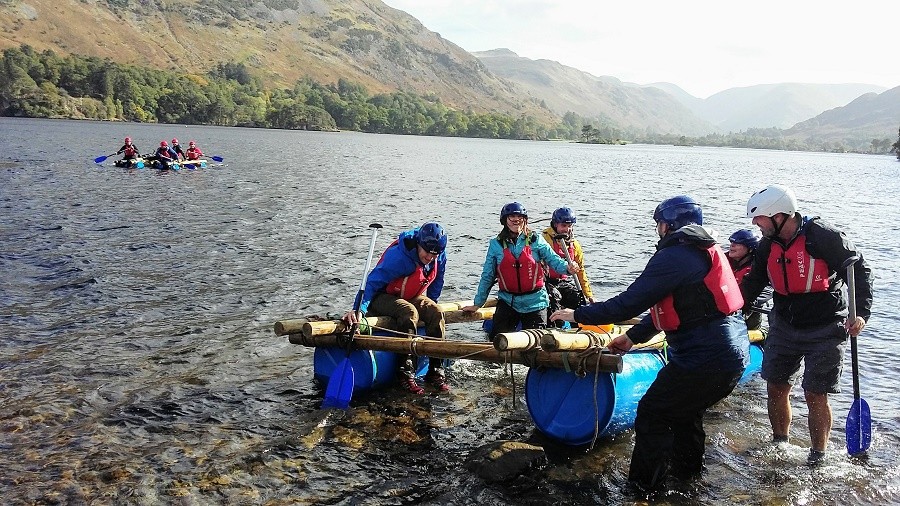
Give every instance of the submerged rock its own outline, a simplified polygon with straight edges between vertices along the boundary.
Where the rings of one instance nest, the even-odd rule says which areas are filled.
[[[542,447],[516,441],[498,441],[483,446],[473,451],[466,460],[465,467],[487,482],[497,482],[510,480],[519,476],[530,470],[541,468],[547,464],[547,457]]]

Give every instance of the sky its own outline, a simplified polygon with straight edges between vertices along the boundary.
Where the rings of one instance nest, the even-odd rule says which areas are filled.
[[[900,17],[900,0],[859,0],[842,3],[802,0],[758,0],[747,2],[728,0],[614,0],[383,0],[387,5],[408,12],[430,30],[470,52],[507,48],[525,58],[552,60],[597,76],[612,76],[626,82],[642,84],[670,82],[701,99],[729,88],[784,82],[834,84],[863,83],[892,88],[900,85],[898,21]]]

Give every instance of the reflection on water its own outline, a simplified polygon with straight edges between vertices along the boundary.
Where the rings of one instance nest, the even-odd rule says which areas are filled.
[[[400,231],[431,219],[442,222],[450,233],[450,264],[443,300],[469,300],[474,294],[489,237],[497,233],[499,207],[514,199],[524,203],[535,220],[564,205],[575,209],[596,296],[613,296],[640,272],[653,250],[652,209],[660,199],[687,192],[703,203],[708,223],[725,237],[747,224],[742,208],[749,194],[770,181],[793,183],[804,208],[845,229],[867,255],[877,277],[875,313],[860,342],[862,392],[872,408],[875,433],[868,460],[849,460],[844,453],[843,423],[852,398],[848,365],[842,394],[834,396],[835,423],[829,455],[821,468],[807,469],[806,407],[796,390],[792,445],[770,446],[763,382],[753,380],[712,410],[707,421],[707,471],[699,482],[676,488],[659,502],[672,504],[893,503],[900,501],[896,466],[900,432],[895,412],[896,345],[900,238],[888,232],[898,217],[889,196],[898,194],[897,162],[888,157],[643,146],[606,146],[169,126],[0,119],[7,148],[0,163],[0,336],[0,451],[0,500],[6,503],[474,504],[620,503],[633,438],[630,432],[599,442],[594,450],[556,447],[535,434],[522,397],[525,367],[515,366],[516,390],[498,365],[461,361],[454,363],[451,395],[412,398],[392,389],[355,396],[351,411],[320,411],[322,390],[312,382],[312,351],[273,335],[272,324],[280,319],[346,310],[358,287],[372,220],[384,224],[379,251]],[[225,165],[173,173],[94,166],[91,160],[117,146],[126,134],[147,145],[167,137],[194,138]],[[465,459],[476,447],[506,438],[545,445],[551,463],[510,483],[486,484],[464,468]],[[474,324],[450,327],[456,339],[483,340]],[[74,153],[65,146],[96,146],[93,152]]]

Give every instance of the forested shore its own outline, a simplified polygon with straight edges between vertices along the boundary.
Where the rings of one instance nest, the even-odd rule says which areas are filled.
[[[25,45],[4,50],[0,59],[0,116],[83,119],[332,131],[343,130],[392,134],[540,140],[559,139],[602,144],[638,142],[642,143],[756,148],[805,151],[851,151],[886,153],[893,147],[890,139],[873,139],[870,146],[848,146],[841,143],[813,143],[785,137],[780,129],[749,129],[745,132],[689,137],[678,134],[628,130],[607,125],[600,119],[584,118],[572,112],[566,113],[553,125],[526,115],[515,116],[497,112],[462,111],[446,106],[437,96],[422,96],[402,91],[372,95],[361,85],[342,79],[329,85],[306,79],[299,80],[292,88],[268,88],[242,63],[220,63],[204,74],[182,70],[162,70],[116,63],[108,59],[76,55],[60,56],[49,50],[40,51]]]

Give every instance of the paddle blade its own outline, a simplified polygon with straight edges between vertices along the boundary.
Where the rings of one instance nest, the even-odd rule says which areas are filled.
[[[195,169],[195,165],[191,163],[188,163],[184,164],[184,167],[188,169],[193,170]]]
[[[850,456],[865,452],[869,448],[871,441],[871,416],[869,407],[866,401],[861,398],[857,398],[854,402],[848,414],[846,422],[846,442],[848,453]]]
[[[94,159],[94,162],[99,164],[100,163],[104,162],[108,157],[109,156],[101,156]]]
[[[321,409],[333,408],[348,409],[354,386],[354,372],[349,358],[345,358],[334,369],[329,379]]]
[[[224,159],[220,156],[213,156],[210,158],[217,162],[222,162],[223,160]]]

